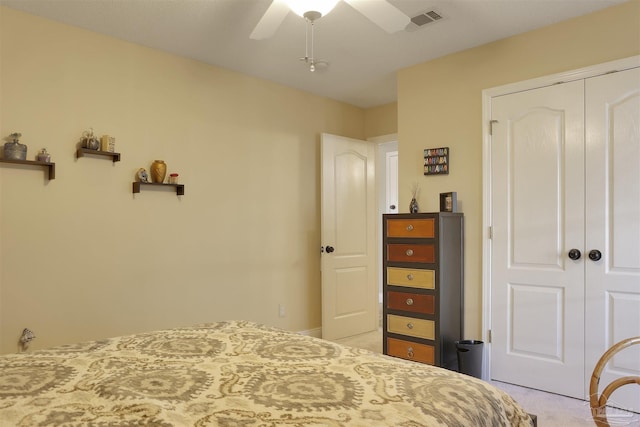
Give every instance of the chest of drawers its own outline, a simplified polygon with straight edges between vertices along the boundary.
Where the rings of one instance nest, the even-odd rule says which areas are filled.
[[[383,352],[388,355],[444,367],[453,370],[457,370],[457,358],[455,341],[462,339],[463,315],[463,213],[441,213],[393,214],[383,214]]]

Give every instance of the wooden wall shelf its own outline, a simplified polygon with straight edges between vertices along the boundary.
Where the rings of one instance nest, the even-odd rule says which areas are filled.
[[[133,193],[140,193],[142,185],[143,186],[158,186],[171,187],[175,187],[177,196],[178,195],[184,195],[184,184],[175,184],[155,183],[133,182]]]
[[[32,166],[37,166],[44,167],[48,169],[48,179],[51,180],[55,179],[55,163],[38,161],[22,160],[4,159],[0,159],[0,163],[18,164]]]
[[[120,153],[101,151],[97,150],[93,150],[85,148],[78,148],[76,152],[77,158],[83,157],[86,155],[94,155],[106,157],[110,157],[114,163],[120,161],[120,157],[121,157]]]

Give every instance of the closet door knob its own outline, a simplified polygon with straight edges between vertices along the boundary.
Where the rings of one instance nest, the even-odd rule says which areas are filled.
[[[596,249],[592,250],[591,250],[588,255],[589,259],[593,261],[597,261],[601,259],[602,257],[602,255],[600,251]]]
[[[326,253],[330,253],[334,252],[334,248],[331,246],[326,246],[325,251],[326,249]]]
[[[581,258],[581,254],[580,250],[573,248],[575,249],[571,249],[568,254],[569,258],[573,260],[577,260]]]

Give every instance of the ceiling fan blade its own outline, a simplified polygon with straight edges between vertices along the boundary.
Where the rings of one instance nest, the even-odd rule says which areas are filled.
[[[254,29],[250,36],[251,39],[260,40],[270,38],[276,31],[283,21],[290,9],[289,8],[284,1],[274,0],[271,4]]]
[[[410,18],[397,8],[386,1],[380,0],[375,1],[369,0],[344,0],[350,5],[387,32],[392,33],[404,30],[406,26],[410,23]]]

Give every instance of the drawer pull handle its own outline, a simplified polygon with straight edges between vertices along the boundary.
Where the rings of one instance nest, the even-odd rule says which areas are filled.
[[[414,325],[412,323],[408,323],[407,326],[408,329],[413,329]]]
[[[409,224],[406,228],[407,231],[413,231],[414,228],[413,225]]]
[[[413,280],[414,278],[415,277],[411,274],[408,274],[407,277],[408,280]]]
[[[407,352],[407,357],[411,359],[413,359],[414,355],[414,351],[412,347],[408,347]]]
[[[414,253],[415,252],[411,249],[407,249],[409,250],[406,250],[406,255],[408,256],[412,256]]]
[[[414,302],[412,298],[407,298],[406,303],[406,305],[410,306],[413,305]]]

